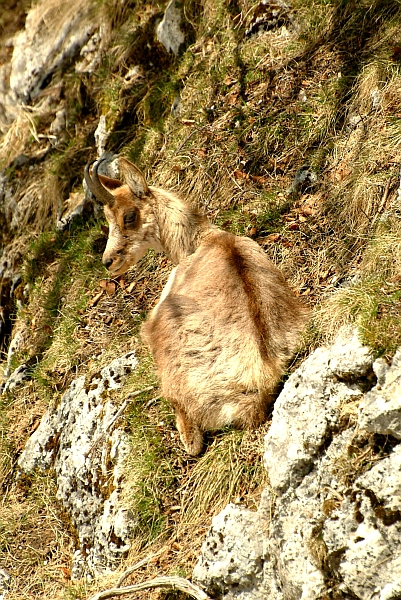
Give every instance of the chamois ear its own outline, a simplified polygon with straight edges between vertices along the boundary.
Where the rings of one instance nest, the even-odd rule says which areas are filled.
[[[149,190],[148,186],[144,177],[141,171],[132,163],[125,158],[119,157],[119,163],[120,169],[124,177],[124,179],[131,190],[136,196],[141,197],[148,195]]]
[[[111,191],[116,189],[122,186],[123,185],[122,181],[102,175],[98,174],[98,178],[102,185],[107,189]]]

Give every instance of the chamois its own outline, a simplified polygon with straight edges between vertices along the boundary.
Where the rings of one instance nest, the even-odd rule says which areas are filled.
[[[120,275],[144,256],[149,248],[166,253],[175,265],[157,304],[151,311],[141,330],[142,337],[151,349],[161,382],[162,393],[174,408],[180,438],[187,452],[195,456],[203,450],[203,431],[218,429],[229,424],[240,427],[255,427],[263,422],[274,399],[274,390],[297,343],[306,318],[307,310],[290,290],[282,274],[268,259],[258,244],[249,238],[236,236],[211,224],[205,216],[171,193],[148,185],[141,171],[126,159],[119,157],[119,167],[125,182],[98,174],[99,161],[95,162],[90,176],[90,162],[85,169],[85,180],[90,190],[104,206],[104,212],[109,225],[109,235],[102,261],[112,277]]]

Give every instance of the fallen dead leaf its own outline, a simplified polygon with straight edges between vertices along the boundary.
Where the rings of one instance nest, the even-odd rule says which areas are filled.
[[[228,74],[224,79],[223,81],[225,85],[229,86],[232,85],[238,81],[237,79],[233,79]]]
[[[302,206],[300,210],[300,214],[301,214],[308,217],[308,216],[312,216],[315,212],[314,208],[310,206]]]
[[[279,240],[281,236],[279,233],[273,233],[266,236],[265,241],[273,243]]]
[[[233,175],[235,179],[247,179],[249,176],[244,172],[240,170],[236,169],[233,171]]]
[[[99,283],[101,287],[105,290],[108,295],[111,296],[115,293],[116,289],[116,283],[113,281],[102,279]]]
[[[182,550],[183,546],[176,542],[173,542],[172,547],[177,550]]]
[[[251,180],[255,182],[260,183],[262,184],[266,182],[266,178],[262,176],[248,174],[238,169],[233,170],[233,175],[235,179],[240,179]]]
[[[64,579],[70,580],[71,578],[71,570],[69,568],[60,566],[60,569],[63,574],[63,576],[66,578]]]
[[[233,92],[227,96],[227,104],[230,106],[232,106],[236,104],[239,94],[238,92]]]

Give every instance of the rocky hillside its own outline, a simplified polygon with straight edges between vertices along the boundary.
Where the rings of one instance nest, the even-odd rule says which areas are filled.
[[[212,597],[273,600],[348,598],[387,600],[400,598],[400,494],[401,200],[400,170],[401,160],[401,7],[398,0],[269,0],[103,1],[5,0],[0,19],[0,481],[0,597],[9,600],[48,598],[89,598],[101,589],[143,582],[157,576],[180,576],[193,580]],[[109,163],[121,154],[140,166],[150,183],[174,191],[202,209],[221,228],[255,239],[311,309],[311,321],[285,378],[270,421],[255,432],[228,430],[208,435],[203,456],[190,459],[181,448],[171,408],[160,394],[152,360],[138,333],[148,310],[154,305],[173,266],[166,257],[151,252],[124,276],[110,281],[100,261],[108,233],[102,210],[82,181],[86,162],[105,155]],[[185,598],[184,591],[136,591],[137,598]]]

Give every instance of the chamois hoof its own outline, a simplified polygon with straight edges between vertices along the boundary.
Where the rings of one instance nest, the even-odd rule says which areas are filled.
[[[181,441],[187,453],[192,456],[197,456],[203,451],[203,432],[196,424],[189,420],[184,413],[177,413],[177,429],[178,429]]]
[[[185,437],[180,433],[180,438],[183,445],[187,453],[192,456],[198,456],[202,452],[203,448],[203,433],[199,430],[192,438]]]

